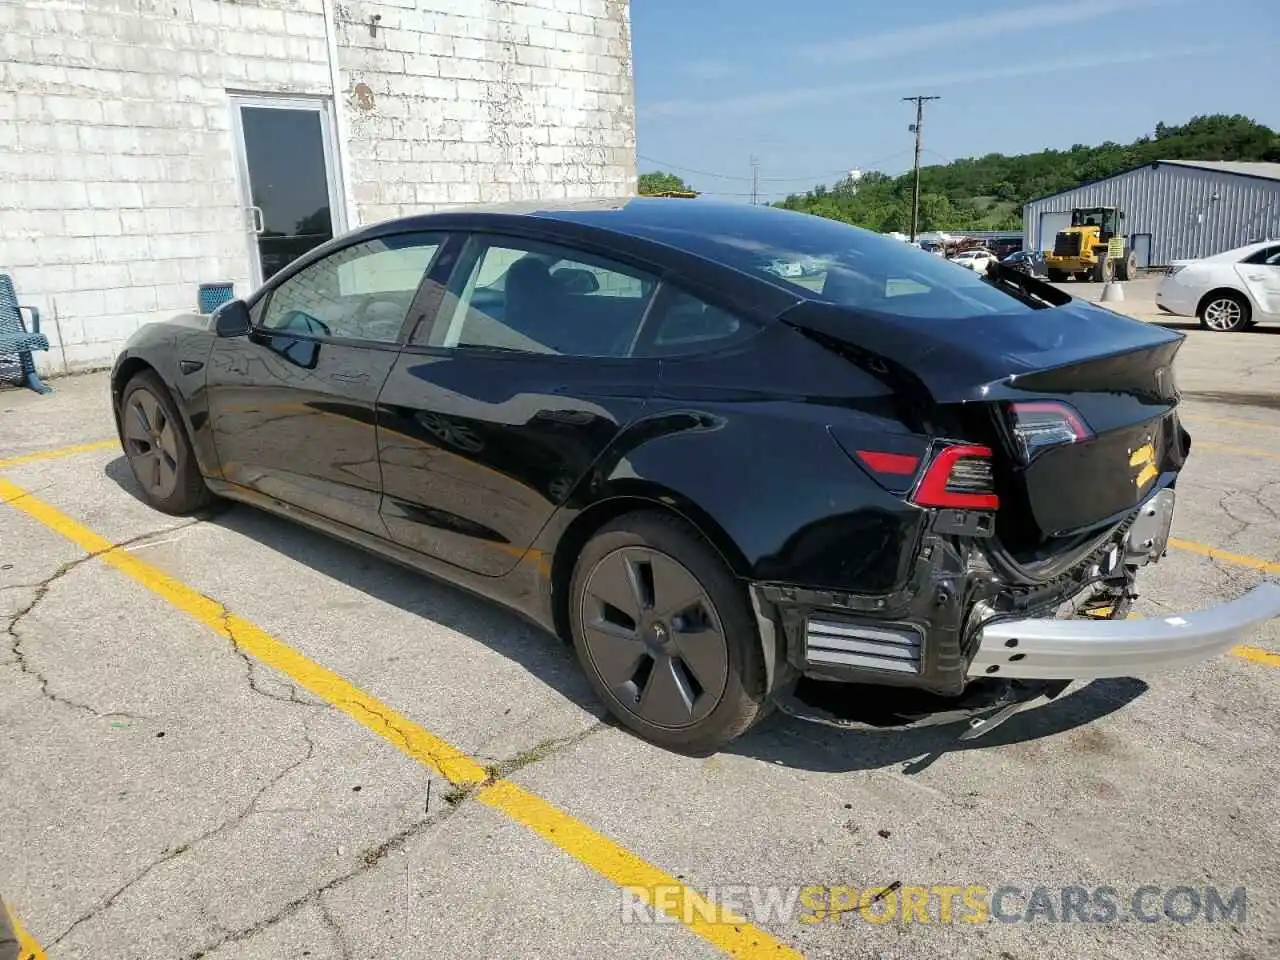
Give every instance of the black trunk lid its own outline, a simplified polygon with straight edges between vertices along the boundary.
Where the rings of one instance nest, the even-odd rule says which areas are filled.
[[[1121,519],[1151,493],[1170,482],[1183,463],[1189,439],[1178,422],[1173,363],[1184,336],[1074,299],[1059,306],[969,318],[937,319],[865,313],[809,301],[784,315],[783,321],[831,345],[896,389],[910,428],[931,437],[985,443],[993,448],[1000,501],[996,535],[1016,557],[1039,557]],[[1082,427],[1078,437],[1028,450],[1018,410],[1058,410]]]

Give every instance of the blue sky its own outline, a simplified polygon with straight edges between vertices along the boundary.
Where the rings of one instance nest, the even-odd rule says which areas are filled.
[[[759,159],[762,194],[769,199],[835,179],[852,167],[900,172],[911,166],[913,107],[902,96],[934,93],[943,99],[926,105],[923,163],[996,152],[1013,153],[1111,140],[1125,142],[1153,130],[1156,122],[1179,123],[1198,113],[1241,113],[1280,129],[1280,0],[1012,0],[966,3],[960,0],[636,0],[631,5],[641,172],[663,168],[679,173],[696,188],[728,198],[750,194],[751,155]]]

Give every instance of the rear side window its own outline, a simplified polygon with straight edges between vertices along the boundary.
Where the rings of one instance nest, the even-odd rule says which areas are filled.
[[[623,357],[631,355],[645,313],[658,285],[657,278],[622,264],[579,251],[530,241],[473,238],[459,263],[438,318],[426,333],[429,346],[456,348],[475,348],[580,357]]]
[[[759,329],[757,325],[728,311],[705,302],[685,292],[667,288],[659,298],[637,343],[634,355],[645,357],[669,357],[696,354],[722,349],[749,336]]]
[[[1270,246],[1262,249],[1245,259],[1243,262],[1251,264],[1266,265],[1275,266],[1280,264],[1280,246]]]

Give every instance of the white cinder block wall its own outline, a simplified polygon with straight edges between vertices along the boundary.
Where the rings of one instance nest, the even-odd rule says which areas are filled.
[[[127,337],[142,323],[194,308],[199,282],[233,279],[239,294],[250,289],[250,245],[235,157],[229,92],[333,97],[348,227],[454,203],[630,194],[635,190],[635,129],[628,0],[0,0],[0,272],[12,273],[21,303],[38,306],[53,349],[35,357],[40,371],[53,374],[109,364]]]

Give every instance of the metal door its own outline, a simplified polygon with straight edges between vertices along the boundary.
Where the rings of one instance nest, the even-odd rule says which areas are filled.
[[[254,95],[232,95],[233,125],[253,284],[255,288],[309,250],[346,231],[346,225],[333,134],[332,106],[329,99]]]
[[[1133,234],[1130,242],[1131,248],[1136,256],[1137,266],[1141,269],[1150,267],[1152,243],[1152,235],[1148,233]]]
[[[1070,226],[1071,212],[1046,212],[1040,214],[1038,240],[1036,248],[1044,253],[1053,251],[1056,234]]]

